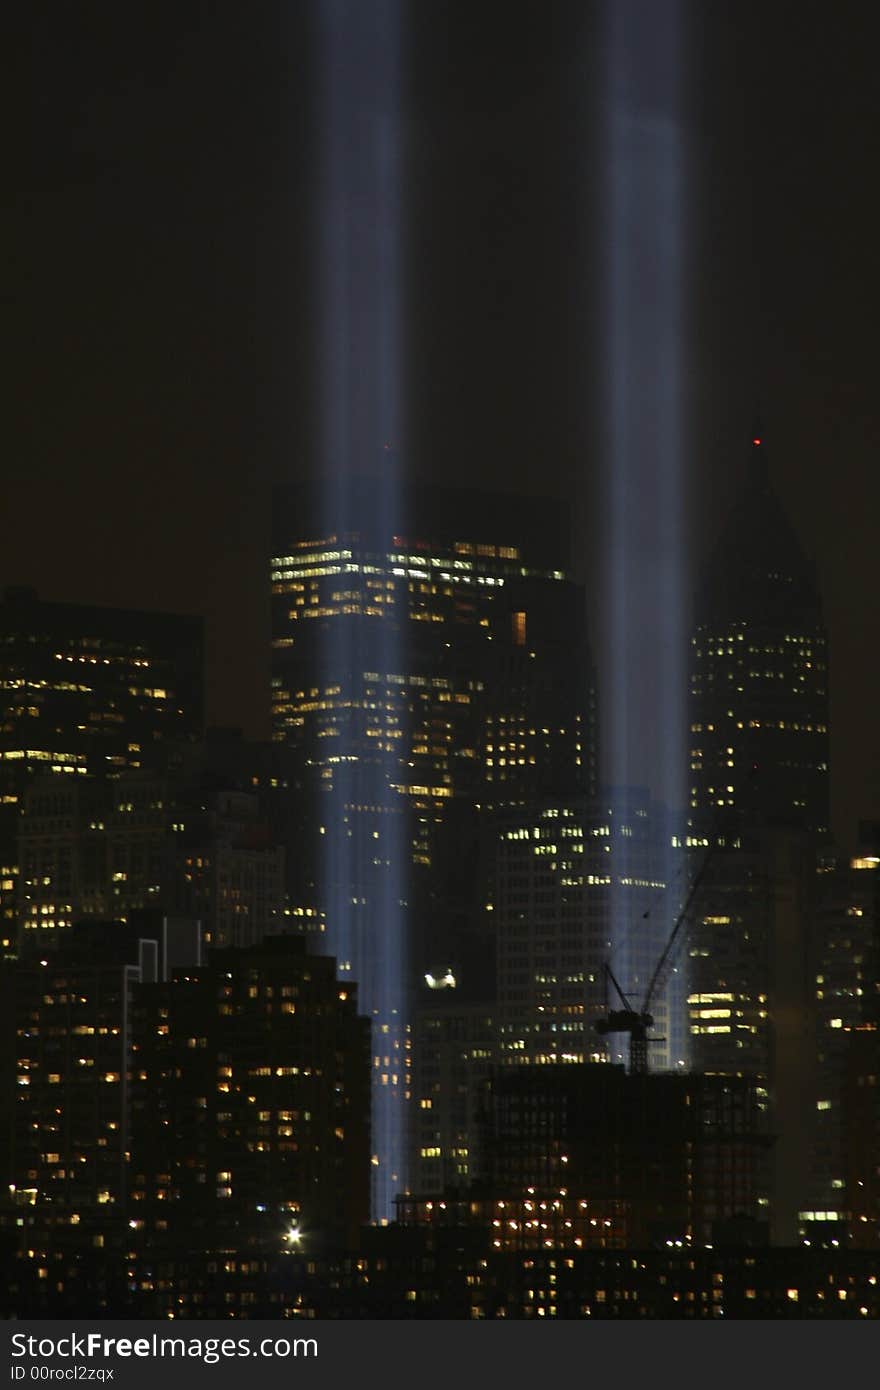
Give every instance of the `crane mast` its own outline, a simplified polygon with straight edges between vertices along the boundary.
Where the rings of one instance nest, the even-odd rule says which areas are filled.
[[[650,1007],[664,968],[668,962],[679,934],[687,918],[717,844],[717,837],[713,835],[699,869],[693,879],[685,901],[674,922],[673,927],[653,971],[640,1009],[635,1008],[621,987],[609,964],[605,964],[606,994],[606,1014],[594,1025],[601,1036],[613,1034],[628,1034],[630,1039],[630,1073],[637,1075],[646,1075],[648,1071],[648,1031],[654,1022]],[[610,980],[623,1006],[619,1009],[608,1009],[607,1004],[607,985]]]

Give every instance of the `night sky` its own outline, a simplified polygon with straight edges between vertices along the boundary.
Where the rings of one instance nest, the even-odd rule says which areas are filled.
[[[6,158],[4,162],[5,517],[0,583],[32,583],[47,597],[202,613],[208,618],[210,719],[268,734],[268,509],[270,483],[308,474],[314,453],[317,124],[314,13],[309,3],[78,3],[20,6],[5,19]],[[758,408],[778,490],[820,572],[832,645],[832,769],[836,831],[849,841],[859,815],[880,817],[880,657],[876,638],[879,393],[877,389],[878,93],[875,68],[880,12],[870,4],[717,0],[690,6],[686,107],[689,160],[687,377],[690,568],[710,544],[739,475]],[[597,426],[598,79],[603,60],[595,9],[585,0],[409,0],[404,125],[408,415],[402,453],[412,476],[570,497],[583,519],[581,573],[590,581],[601,534],[592,503],[601,463]]]

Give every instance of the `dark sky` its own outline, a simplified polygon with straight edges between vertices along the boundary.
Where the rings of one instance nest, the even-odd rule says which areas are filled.
[[[210,717],[266,734],[268,487],[309,470],[315,433],[315,175],[321,130],[316,118],[314,9],[307,3],[90,3],[19,5],[6,25],[5,291],[4,530],[0,583],[33,583],[48,597],[198,612],[208,617]],[[835,826],[847,838],[859,814],[880,817],[880,664],[876,628],[878,478],[877,301],[878,11],[872,4],[712,0],[688,10],[687,384],[691,562],[710,544],[739,472],[758,401],[778,489],[821,573],[831,633]],[[587,516],[601,465],[597,440],[597,81],[603,58],[595,9],[585,0],[409,0],[403,149],[407,238],[407,466],[416,476],[570,496]],[[589,525],[583,530],[585,576],[601,536]]]

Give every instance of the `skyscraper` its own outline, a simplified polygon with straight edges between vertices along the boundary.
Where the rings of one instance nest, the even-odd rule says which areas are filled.
[[[78,780],[90,775],[113,778],[128,770],[153,767],[166,741],[191,741],[201,736],[203,720],[203,622],[199,618],[39,600],[31,589],[7,589],[0,607],[0,923],[7,953],[14,951],[17,884],[16,834],[26,786],[35,773],[54,773]]]
[[[273,520],[272,599],[272,703],[274,739],[299,749],[329,787],[342,780],[346,762],[386,752],[394,789],[415,812],[415,835],[421,835],[450,798],[465,793],[477,800],[488,784],[511,783],[506,800],[539,784],[546,792],[596,789],[595,701],[583,613],[583,593],[567,576],[570,548],[567,516],[559,505],[540,499],[525,499],[424,487],[404,491],[398,515],[371,516],[369,478],[358,487],[351,487],[332,536],[321,536],[321,500],[308,489],[278,489]],[[396,627],[406,671],[381,673],[364,668],[372,626]]]
[[[287,936],[250,946],[209,952],[206,963],[142,987],[135,997],[131,1032],[138,1048],[131,1090],[132,1119],[131,1210],[159,1244],[189,1255],[202,1270],[208,1251],[283,1251],[293,1232],[307,1235],[312,1250],[335,1244],[353,1246],[369,1212],[369,1024],[357,1011],[356,989],[337,983],[333,959],[307,954],[301,938]]]
[[[0,977],[0,1048],[9,1066],[0,1089],[1,1152],[4,1187],[0,1224],[15,1237],[6,1274],[11,1285],[36,1285],[37,1302],[110,1307],[134,1295],[140,1316],[147,1293],[155,1296],[162,1316],[198,1309],[215,1279],[218,1259],[227,1271],[255,1274],[303,1239],[311,1252],[337,1245],[352,1248],[369,1211],[369,1022],[357,1014],[355,989],[337,982],[334,960],[307,954],[301,937],[277,937],[248,947],[203,951],[198,922],[144,915],[138,924],[80,923],[64,944],[44,957],[6,962]]]
[[[18,925],[21,948],[50,949],[76,920],[87,917],[126,921],[135,910],[153,908],[200,919],[207,945],[250,945],[285,927],[284,850],[271,836],[270,826],[262,815],[256,790],[221,789],[143,770],[108,779],[45,774],[32,778],[25,792],[18,822]]]
[[[791,827],[826,834],[829,826],[829,743],[828,644],[814,566],[809,562],[771,483],[764,442],[756,437],[752,442],[745,481],[700,583],[692,641],[691,692],[690,807],[698,821]]]
[[[16,1082],[8,1132],[13,1190],[29,1194],[29,1222],[51,1245],[53,1234],[66,1230],[72,1244],[91,1245],[91,1229],[103,1240],[103,1228],[124,1209],[128,1185],[129,1121],[129,1085],[133,1066],[132,1003],[136,986],[169,974],[176,963],[197,963],[201,949],[198,923],[144,915],[139,925],[104,922],[81,923],[58,949],[41,958],[27,957],[7,966],[14,1008],[1,1020],[4,1031],[13,1037]]]
[[[818,1074],[813,1209],[841,1221],[849,1215],[851,1240],[861,1245],[877,1243],[877,1183],[876,1139],[873,1131],[877,1122],[876,1082],[877,1036],[878,925],[880,921],[880,838],[874,825],[863,823],[856,855],[822,854],[817,865],[815,979]],[[874,1158],[869,1157],[873,1140]]]
[[[680,859],[668,812],[641,789],[603,789],[601,797],[533,805],[509,812],[498,832],[492,904],[497,947],[499,1057],[505,1064],[597,1061],[606,1055],[606,1044],[595,1025],[610,1009],[620,1007],[606,973],[606,965],[639,1007],[672,930],[680,904],[681,884],[666,877],[672,851]],[[653,1067],[664,1070],[682,1066],[677,955],[656,988],[649,1005],[656,1022],[650,1054]],[[626,1060],[625,1039],[616,1036],[607,1043],[610,1060]]]
[[[814,875],[816,849],[829,831],[829,750],[828,646],[816,576],[771,484],[764,443],[757,436],[751,443],[744,482],[703,575],[697,601],[691,660],[690,843],[707,859],[690,929],[688,998],[691,1062],[698,1071],[756,1076],[775,1136],[772,1223],[777,1242],[796,1238],[798,1204],[804,1205],[810,1188],[810,1159],[816,1107]]]
[[[0,607],[0,685],[4,720],[0,732],[0,758],[5,772],[3,792],[12,792],[11,775],[20,771],[68,770],[111,775],[129,768],[149,766],[159,741],[197,739],[203,727],[203,623],[200,618],[40,600],[31,589],[7,589]]]
[[[357,980],[363,1007],[374,1019],[377,1103],[380,1113],[395,1111],[385,1148],[401,1156],[387,1164],[381,1119],[375,1129],[384,1210],[404,1184],[402,1102],[408,1091],[410,1041],[406,1025],[414,983],[426,972],[468,955],[483,925],[479,861],[471,854],[485,809],[524,800],[542,785],[561,794],[592,789],[595,783],[595,699],[584,624],[584,595],[568,578],[568,521],[563,509],[553,503],[427,488],[401,489],[391,510],[375,508],[376,483],[364,477],[350,483],[331,522],[316,489],[279,489],[273,518],[272,701],[274,739],[294,749],[312,781],[317,835],[313,850],[315,896],[327,922],[327,946],[339,960],[342,975]],[[436,871],[454,859],[468,871],[452,875]]]

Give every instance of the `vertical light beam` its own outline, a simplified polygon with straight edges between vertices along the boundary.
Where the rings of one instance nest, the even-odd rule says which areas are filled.
[[[392,520],[400,515],[400,482],[397,463],[401,429],[400,30],[399,0],[318,0],[322,82],[319,118],[320,182],[317,264],[320,269],[321,472],[324,541],[343,558],[322,625],[322,691],[332,711],[327,741],[333,752],[324,765],[321,818],[325,827],[321,893],[327,918],[328,947],[338,958],[341,976],[358,983],[360,1011],[370,1015],[373,1026],[373,1219],[392,1218],[394,1196],[405,1188],[406,982],[406,848],[397,763],[400,677],[404,669],[400,621],[385,585]]]
[[[656,795],[677,813],[685,806],[686,620],[683,454],[683,361],[686,167],[683,125],[684,8],[681,0],[606,0],[604,15],[605,81],[602,128],[602,336],[605,488],[604,627],[602,643],[607,682],[603,710],[608,780],[619,788],[651,779]],[[620,920],[622,896],[612,903],[613,948],[624,978],[627,973],[627,945],[638,925]],[[672,892],[656,926],[658,953],[676,912]],[[672,886],[680,875],[670,848],[665,880]]]

